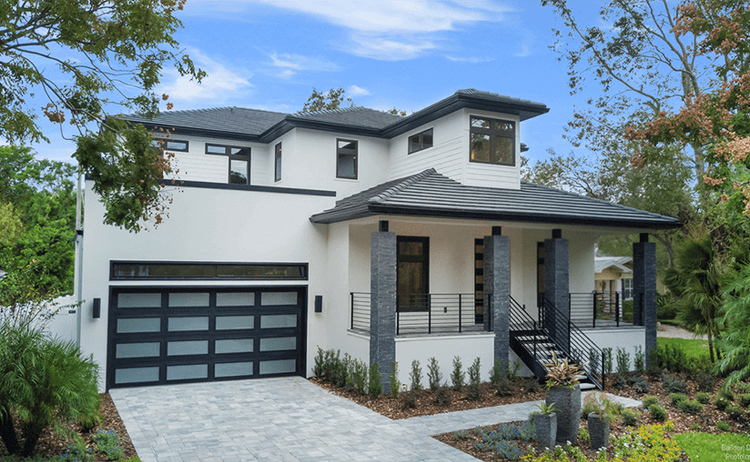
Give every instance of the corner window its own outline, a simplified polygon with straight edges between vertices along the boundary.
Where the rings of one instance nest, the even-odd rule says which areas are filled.
[[[357,179],[358,159],[358,142],[354,140],[337,139],[337,157],[336,174],[337,178],[353,179]]]
[[[471,117],[470,128],[470,161],[473,162],[502,165],[515,166],[515,123],[512,121],[507,121],[482,117]]]
[[[160,138],[157,138],[152,141],[152,145],[158,148],[160,148],[166,151],[173,151],[188,152],[189,146],[189,141]]]
[[[274,181],[276,182],[281,181],[282,153],[282,143],[278,143],[275,147],[274,166]]]
[[[409,154],[425,149],[429,148],[433,146],[433,130],[432,128],[414,135],[413,135],[408,138],[408,154]]]
[[[250,154],[250,148],[246,147],[239,147],[211,144],[206,143],[206,154],[221,155],[225,155],[229,157],[229,163],[228,182],[231,184],[249,184]]]

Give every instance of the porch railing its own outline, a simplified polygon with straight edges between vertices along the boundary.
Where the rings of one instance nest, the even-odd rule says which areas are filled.
[[[475,294],[424,294],[411,297],[407,306],[399,306],[396,313],[396,335],[425,334],[444,334],[488,331],[492,327],[483,323],[478,323],[475,314]],[[370,293],[351,292],[350,297],[350,329],[354,331],[370,332]]]
[[[598,292],[593,292],[589,293],[573,293],[569,294],[569,312],[571,321],[580,327],[586,328],[607,327],[620,327],[622,319],[622,306],[620,297],[620,293]]]

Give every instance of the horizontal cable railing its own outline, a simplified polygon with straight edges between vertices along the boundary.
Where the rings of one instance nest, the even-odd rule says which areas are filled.
[[[371,297],[370,293],[352,292],[350,295],[350,330],[357,331],[368,333],[370,332]]]
[[[610,327],[614,326],[619,327],[622,319],[622,309],[619,293],[599,292],[592,292],[590,293],[573,293],[569,294],[569,302],[570,318],[577,326],[587,328],[596,328],[598,322],[598,327]]]
[[[472,332],[488,330],[483,323],[477,323],[475,313],[475,294],[421,294],[413,296],[406,302],[401,303],[398,307],[396,318],[397,323],[396,328],[397,335],[412,334],[455,333]]]

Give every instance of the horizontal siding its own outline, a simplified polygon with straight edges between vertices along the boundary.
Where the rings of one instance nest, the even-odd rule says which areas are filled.
[[[228,158],[225,156],[200,154],[190,153],[178,153],[176,157],[176,167],[178,171],[177,175],[180,180],[228,183]]]
[[[459,180],[462,173],[463,161],[462,163],[463,141],[462,136],[456,136],[434,147],[408,155],[403,155],[393,159],[390,170],[389,179],[395,179],[404,177],[419,173],[429,168],[434,168],[440,173],[454,179]]]
[[[520,189],[520,171],[518,167],[508,167],[485,164],[469,163],[466,168],[465,179],[464,183],[473,186],[477,186],[510,189]]]

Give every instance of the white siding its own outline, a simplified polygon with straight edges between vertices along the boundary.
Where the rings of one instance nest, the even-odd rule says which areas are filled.
[[[466,109],[464,112],[463,131],[466,142],[464,175],[462,183],[467,185],[511,189],[520,189],[520,118],[515,115],[496,113],[486,111],[470,110]],[[516,159],[515,166],[494,165],[470,162],[470,148],[469,144],[470,134],[470,116],[481,116],[504,120],[514,121],[516,129],[515,136],[515,153]]]

